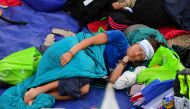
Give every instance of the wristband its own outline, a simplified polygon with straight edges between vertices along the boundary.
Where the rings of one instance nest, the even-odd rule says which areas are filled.
[[[120,63],[125,66],[126,66],[127,63],[125,61],[121,60],[119,60],[119,65]]]
[[[68,51],[72,56],[73,58],[74,56],[74,55],[70,50]]]

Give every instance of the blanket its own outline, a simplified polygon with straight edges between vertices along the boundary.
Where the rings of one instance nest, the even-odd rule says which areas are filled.
[[[1,104],[0,105],[0,109],[36,109],[44,107],[45,108],[52,107],[56,99],[52,96],[47,94],[42,94],[38,95],[34,101],[32,106],[26,105],[23,100],[24,95],[26,91],[30,88],[38,86],[61,78],[78,77],[85,77],[98,78],[106,75],[107,73],[104,62],[103,54],[105,46],[106,45],[101,45],[89,47],[87,49],[79,51],[68,64],[63,67],[60,64],[60,56],[66,52],[73,46],[79,42],[86,38],[92,37],[94,35],[90,34],[87,34],[82,32],[77,34],[77,37],[69,37],[61,40],[57,42],[47,49],[39,63],[37,71],[35,75],[21,83],[16,86],[10,88],[3,93],[0,97]]]

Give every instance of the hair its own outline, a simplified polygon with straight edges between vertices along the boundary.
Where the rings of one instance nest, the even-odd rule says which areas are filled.
[[[152,46],[155,52],[162,44],[162,46],[166,46],[166,44],[162,42],[160,42],[154,38],[155,37],[151,35],[147,40],[149,41]]]

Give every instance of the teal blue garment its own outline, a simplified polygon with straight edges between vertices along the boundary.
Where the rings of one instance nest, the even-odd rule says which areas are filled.
[[[132,45],[138,42],[144,40],[142,39],[146,39],[150,37],[150,35],[155,36],[154,38],[159,41],[162,42],[164,42],[167,46],[168,48],[168,44],[166,40],[162,34],[157,30],[152,28],[142,27],[144,28],[140,28],[133,30],[135,31],[130,32],[127,37],[128,37],[129,44]]]
[[[98,78],[106,75],[107,73],[104,62],[103,53],[104,53],[105,45],[93,46],[87,48],[87,49],[79,51],[68,64],[64,66],[64,67],[60,65],[60,57],[66,52],[73,46],[84,39],[90,37],[92,37],[92,34],[79,33],[76,37],[69,37],[61,40],[55,43],[50,47],[47,50],[42,57],[42,58],[39,63],[37,71],[35,75],[16,86],[10,88],[1,95],[0,98],[1,103],[0,104],[0,109],[38,109],[43,107],[45,108],[52,107],[55,101],[54,97],[50,95],[46,94],[42,94],[38,95],[34,102],[32,106],[28,106],[23,102],[23,98],[26,91],[30,88],[38,86],[46,83],[52,81],[57,80],[61,78],[78,77],[83,77]]]

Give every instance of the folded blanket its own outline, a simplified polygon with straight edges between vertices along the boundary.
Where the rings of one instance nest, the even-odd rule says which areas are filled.
[[[47,49],[39,63],[37,71],[35,75],[16,86],[10,88],[1,95],[0,98],[1,103],[0,104],[0,109],[36,109],[44,107],[45,108],[51,107],[54,104],[55,100],[53,96],[46,94],[42,94],[38,95],[34,101],[32,106],[29,106],[24,103],[23,98],[26,91],[30,88],[38,86],[61,78],[78,77],[83,77],[98,78],[106,75],[107,73],[104,62],[103,54],[104,52],[105,45],[92,46],[87,48],[87,49],[79,51],[68,64],[67,63],[64,67],[60,65],[60,56],[66,52],[73,46],[79,42],[86,38],[92,37],[94,35],[90,34],[80,33],[75,37],[69,37],[61,40],[55,43],[50,47]]]

